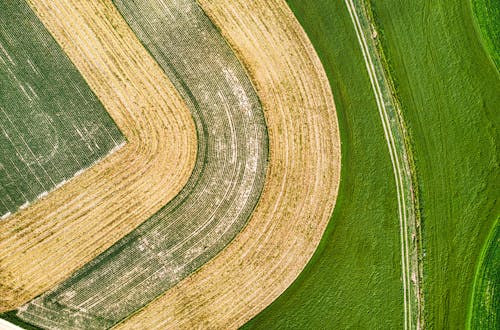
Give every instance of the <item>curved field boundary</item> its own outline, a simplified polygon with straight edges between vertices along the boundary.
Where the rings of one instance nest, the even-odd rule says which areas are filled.
[[[183,101],[161,69],[144,48],[113,6],[108,1],[31,0],[30,5],[76,66],[128,140],[128,144],[114,154],[38,202],[0,223],[0,311],[15,308],[59,283],[152,215],[176,195],[188,180],[194,165],[196,154],[196,134],[193,120]]]
[[[394,1],[373,1],[372,9],[380,34],[380,41],[390,61],[390,73],[396,80],[398,98],[402,101],[405,120],[411,133],[411,143],[415,156],[415,167],[417,171],[422,223],[422,249],[425,253],[420,261],[424,271],[422,286],[425,297],[424,319],[426,327],[434,329],[459,329],[465,327],[475,271],[486,239],[494,222],[498,217],[498,149],[498,110],[500,106],[500,79],[478,38],[468,0],[427,2],[423,0],[410,2]]]
[[[338,188],[340,169],[340,144],[335,109],[329,84],[320,62],[309,40],[284,1],[269,1],[221,0],[217,1],[199,1],[204,10],[220,29],[249,71],[264,108],[269,136],[270,162],[263,193],[250,221],[241,233],[215,258],[137,313],[117,326],[118,329],[216,328],[220,329],[235,328],[243,324],[277,298],[299,274],[316,248],[331,215]]]
[[[245,225],[259,199],[264,184],[268,153],[267,134],[263,111],[256,93],[244,69],[225,40],[194,0],[156,1],[156,0],[114,1],[118,9],[138,37],[165,71],[184,98],[193,115],[198,135],[198,154],[193,173],[186,185],[176,197],[157,213],[124,238],[79,270],[59,286],[19,309],[18,316],[29,323],[44,327],[91,329],[109,328],[147,304],[211,259],[227,245]]]
[[[498,22],[500,21],[500,2],[497,0],[471,0],[469,1],[474,18],[475,24],[480,38],[485,48],[497,70],[497,73],[500,74],[500,27]]]

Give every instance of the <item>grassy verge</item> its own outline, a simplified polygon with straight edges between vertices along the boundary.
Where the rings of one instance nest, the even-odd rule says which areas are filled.
[[[500,70],[500,0],[472,0],[471,3],[478,27],[480,31],[483,42],[498,70]]]
[[[339,194],[332,219],[314,256],[296,281],[270,306],[247,324],[244,328],[255,329],[294,328],[298,329],[343,328],[401,328],[403,323],[403,296],[400,276],[401,260],[396,194],[391,164],[378,111],[357,39],[347,9],[343,2],[323,0],[312,3],[292,0],[289,4],[313,43],[323,63],[331,84],[339,118],[342,146],[342,173]]]
[[[391,74],[395,80],[405,119],[410,132],[418,175],[423,226],[424,262],[424,293],[427,299],[425,317],[427,326],[431,328],[464,328],[475,270],[483,246],[493,222],[498,214],[498,207],[495,203],[495,189],[494,182],[498,182],[496,145],[498,137],[495,110],[500,108],[500,79],[478,39],[474,27],[468,1],[438,1],[431,4],[424,1],[405,2],[373,0],[372,6],[385,53],[390,60]]]

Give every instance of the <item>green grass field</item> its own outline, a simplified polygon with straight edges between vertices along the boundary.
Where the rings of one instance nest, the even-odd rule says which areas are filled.
[[[23,0],[14,0],[0,2],[0,212],[0,216],[11,213],[33,201],[40,195],[50,191],[60,184],[70,179],[79,171],[89,167],[125,141],[121,133],[75,67],[50,34]]]
[[[342,146],[342,172],[339,194],[331,221],[317,251],[297,280],[269,307],[242,328],[246,329],[347,329],[397,329],[403,327],[403,295],[401,277],[401,257],[395,185],[387,145],[384,139],[382,126],[368,76],[351,20],[343,1],[322,0],[311,2],[292,0],[289,4],[308,34],[320,57],[330,80],[335,100],[339,121]]]
[[[498,167],[496,155],[498,112],[500,105],[500,80],[474,29],[470,7],[466,1],[415,2],[371,1],[383,45],[403,108],[405,120],[410,132],[418,177],[423,226],[424,265],[425,320],[427,328],[465,328],[475,271],[481,250],[499,210],[494,201]],[[276,302],[247,324],[246,328],[258,328],[395,328],[402,318],[394,301],[401,301],[386,290],[394,302],[386,304],[367,295],[375,296],[393,283],[391,275],[368,293],[354,291],[353,287],[365,286],[371,277],[358,279],[359,268],[352,267],[352,274],[346,263],[359,261],[359,256],[342,246],[356,247],[356,240],[344,233],[354,229],[355,221],[369,216],[369,208],[356,205],[366,205],[367,196],[382,198],[374,193],[378,186],[367,184],[379,176],[363,167],[362,157],[378,146],[382,152],[381,130],[372,126],[376,118],[367,119],[368,84],[353,83],[355,78],[363,75],[364,68],[357,52],[356,45],[342,1],[318,1],[307,5],[297,1],[288,1],[314,44],[329,75],[339,113],[343,152],[342,182],[338,202],[328,229],[316,254],[299,278]],[[370,141],[353,141],[352,130],[363,128],[364,134],[371,133]],[[373,242],[382,246],[381,255],[393,245],[383,236],[372,238]],[[390,266],[397,272],[396,263],[399,255],[394,253],[394,265],[376,263],[388,274]],[[352,193],[357,184],[356,177],[365,181],[365,192]],[[378,215],[386,221],[391,217],[390,211]],[[358,111],[362,122],[350,121]],[[355,156],[359,157],[353,167],[349,159]],[[386,190],[383,197],[389,198],[393,192]]]
[[[465,327],[468,307],[471,298],[475,269],[483,246],[493,222],[498,215],[498,205],[494,202],[498,191],[498,162],[496,153],[498,114],[500,107],[500,81],[499,76],[483,47],[475,30],[470,5],[467,1],[437,1],[430,4],[425,1],[384,1],[374,0],[372,4],[386,54],[390,61],[392,74],[396,82],[406,122],[411,134],[419,184],[422,221],[423,221],[425,316],[427,328],[446,328],[459,329]]]
[[[498,71],[500,68],[500,0],[471,0],[473,10],[484,44],[496,66]]]

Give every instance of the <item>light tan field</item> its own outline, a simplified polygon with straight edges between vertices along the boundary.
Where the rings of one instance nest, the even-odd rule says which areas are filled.
[[[295,279],[311,257],[319,242],[330,217],[336,199],[340,173],[340,144],[335,109],[329,84],[320,62],[310,42],[284,1],[280,0],[199,0],[203,7],[231,44],[250,73],[264,107],[269,132],[270,160],[264,191],[251,219],[246,227],[226,249],[192,275],[115,328],[124,329],[212,328],[217,329],[235,328],[243,324],[276,299]]]
[[[98,0],[28,0],[31,6],[82,74],[128,140],[127,144],[110,156],[46,197],[0,223],[0,311],[5,311],[19,306],[57,284],[156,212],[179,192],[189,178],[195,161],[197,145],[195,127],[190,113],[169,80],[134,35],[110,1]]]

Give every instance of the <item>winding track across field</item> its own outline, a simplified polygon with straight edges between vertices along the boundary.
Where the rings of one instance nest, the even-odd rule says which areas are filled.
[[[116,0],[115,4],[132,29],[164,70],[184,98],[194,117],[198,138],[198,154],[192,176],[179,194],[156,214],[123,239],[78,271],[59,286],[19,309],[18,316],[30,323],[44,327],[99,329],[108,328],[138,310],[204,264],[224,248],[245,225],[258,200],[263,188],[267,163],[268,145],[264,114],[256,93],[241,64],[218,31],[194,0],[178,0],[165,2],[152,0]]]
[[[419,281],[415,272],[412,279],[412,269],[418,268],[416,265],[411,265],[411,262],[415,263],[416,259],[412,254],[415,254],[410,243],[408,232],[412,227],[415,221],[411,199],[411,182],[409,178],[409,168],[408,159],[404,148],[398,148],[394,134],[398,134],[398,118],[389,115],[387,108],[392,105],[388,94],[385,78],[381,70],[377,71],[374,64],[377,59],[372,58],[370,51],[360,19],[358,15],[356,6],[352,0],[344,0],[350,14],[363,55],[379,111],[381,120],[391,159],[396,186],[397,193],[401,246],[401,253],[404,311],[404,329],[411,329],[415,327],[419,330],[421,326],[419,317],[421,314],[419,297],[415,298],[413,294],[418,293]],[[417,302],[417,319],[413,316],[415,312],[412,305],[415,299]],[[417,289],[412,288],[412,280],[413,284]],[[397,136],[401,139],[401,133]]]
[[[196,153],[196,133],[192,117],[178,93],[158,65],[147,52],[112,4],[106,1],[52,0],[29,0],[30,5],[81,73],[128,140],[127,144],[115,153],[51,194],[0,223],[0,311],[14,309],[57,284],[107,248],[157,211],[176,195],[186,183],[193,169]]]
[[[240,326],[268,305],[282,293],[299,274],[315,250],[331,215],[338,187],[340,171],[340,144],[335,109],[329,84],[320,62],[306,35],[283,0],[221,0],[207,1],[199,1],[205,11],[220,29],[249,71],[264,108],[269,135],[270,161],[263,194],[247,226],[218,256],[117,327],[121,329],[138,329],[201,328],[228,329]]]

